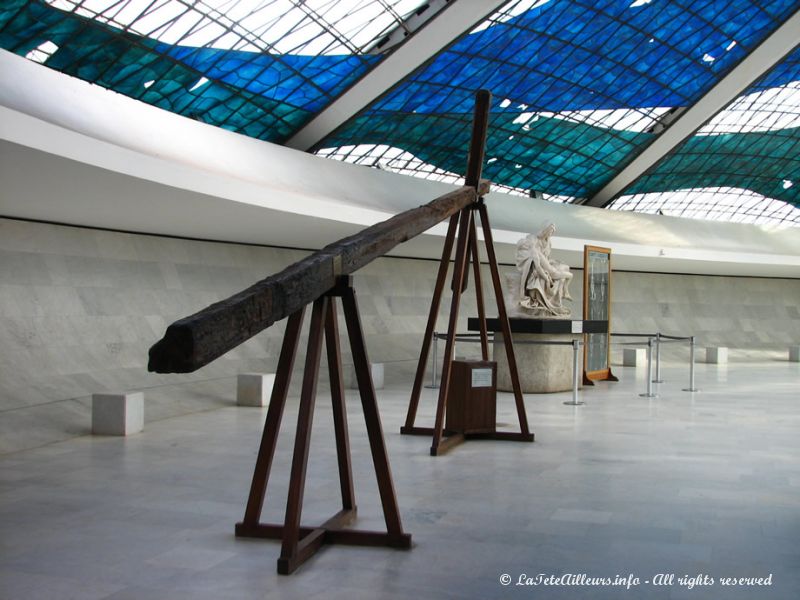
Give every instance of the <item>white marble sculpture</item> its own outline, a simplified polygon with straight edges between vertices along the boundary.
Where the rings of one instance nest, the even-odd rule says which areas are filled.
[[[550,239],[555,231],[555,225],[549,223],[537,234],[530,234],[517,243],[516,258],[517,272],[513,278],[515,284],[509,295],[511,300],[510,313],[519,316],[548,317],[566,318],[571,315],[571,309],[563,304],[565,300],[572,300],[568,289],[573,276],[568,266],[552,257]]]

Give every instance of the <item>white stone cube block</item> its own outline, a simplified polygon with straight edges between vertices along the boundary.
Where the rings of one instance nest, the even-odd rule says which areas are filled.
[[[646,365],[647,361],[647,350],[644,348],[623,348],[623,366],[639,366]]]
[[[254,373],[243,373],[238,375],[237,380],[237,405],[242,406],[249,406],[262,407],[268,405],[274,384],[275,378],[275,374]]]
[[[800,345],[795,346],[789,346],[789,362],[800,362]]]
[[[370,363],[370,367],[373,384],[375,389],[383,389],[384,385],[384,363]],[[354,366],[349,366],[346,384],[347,389],[358,389],[358,384]]]
[[[144,419],[144,404],[142,392],[131,392],[127,393],[114,393],[92,394],[92,434],[126,436],[143,431]]]
[[[706,347],[706,362],[714,364],[727,364],[728,360],[728,347]]]

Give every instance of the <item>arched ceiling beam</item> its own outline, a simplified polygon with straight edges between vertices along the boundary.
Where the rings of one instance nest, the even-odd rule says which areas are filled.
[[[800,11],[797,11],[757,47],[731,71],[693,105],[680,112],[655,140],[591,198],[577,203],[589,206],[603,207],[608,204],[682,142],[687,139],[792,51],[797,46],[800,29]]]
[[[288,140],[285,145],[300,150],[309,150],[333,131],[451,43],[459,36],[475,27],[509,0],[451,0],[431,18],[404,43],[398,47],[394,51]]]

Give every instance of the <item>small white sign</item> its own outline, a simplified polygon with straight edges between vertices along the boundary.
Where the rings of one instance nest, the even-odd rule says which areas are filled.
[[[583,333],[583,328],[582,330],[583,322],[584,321],[577,320],[573,320],[571,323],[571,329],[573,334],[578,334]]]
[[[471,371],[472,375],[472,388],[488,387],[492,387],[492,369],[484,368],[479,369],[474,369]]]

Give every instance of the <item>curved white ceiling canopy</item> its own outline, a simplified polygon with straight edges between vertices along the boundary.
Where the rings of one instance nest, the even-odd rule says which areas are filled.
[[[20,82],[16,86],[0,86],[0,137],[2,141],[0,215],[168,235],[314,249],[402,211],[425,203],[453,186],[328,160],[226,131],[171,114],[55,72],[5,52],[0,52],[0,80]],[[696,221],[559,204],[493,192],[487,199],[502,261],[513,262],[515,240],[551,221],[558,226],[554,247],[573,265],[578,267],[583,243],[610,246],[615,253],[615,268],[653,271],[800,277],[800,230],[773,231],[757,226]],[[395,254],[433,258],[441,253],[443,225],[397,248]]]

